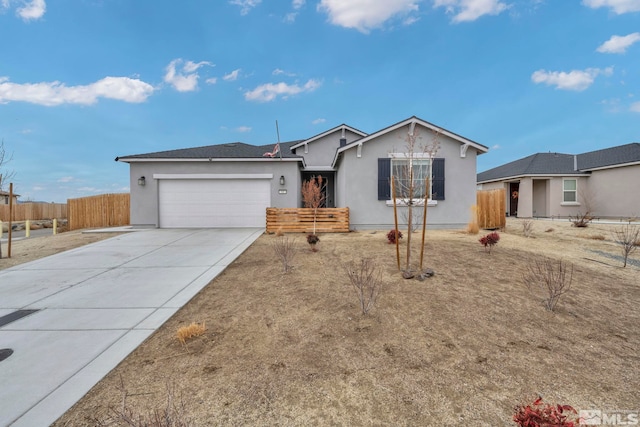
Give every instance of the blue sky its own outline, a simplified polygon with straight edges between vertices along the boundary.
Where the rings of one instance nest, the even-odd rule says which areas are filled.
[[[14,158],[5,168],[15,171],[14,185],[23,200],[56,201],[96,194],[128,191],[128,165],[113,160],[117,156],[237,141],[260,145],[276,142],[275,120],[279,122],[281,141],[304,139],[343,123],[370,133],[414,115],[492,148],[478,159],[478,172],[541,151],[576,153],[640,141],[640,0],[190,0],[181,2],[160,0],[0,0],[0,137]]]

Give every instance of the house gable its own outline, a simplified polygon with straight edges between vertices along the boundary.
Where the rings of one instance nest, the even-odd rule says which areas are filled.
[[[298,143],[291,146],[292,153],[305,157],[306,169],[316,171],[333,169],[332,163],[337,149],[352,142],[360,139],[367,134],[349,126],[343,124],[330,130]]]

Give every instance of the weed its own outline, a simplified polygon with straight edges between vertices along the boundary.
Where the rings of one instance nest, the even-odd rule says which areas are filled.
[[[533,228],[533,220],[529,219],[524,219],[522,222],[523,235],[527,238],[531,237],[532,232]]]
[[[193,321],[190,325],[181,327],[178,330],[176,334],[177,339],[185,346],[187,340],[204,334],[206,330],[205,321],[201,324],[194,322]]]

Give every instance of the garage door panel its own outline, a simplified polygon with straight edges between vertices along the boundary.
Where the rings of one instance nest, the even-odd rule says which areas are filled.
[[[266,208],[270,206],[270,181],[253,179],[190,179],[186,180],[174,179],[160,180],[159,189],[159,200],[160,228],[183,227],[265,227]]]

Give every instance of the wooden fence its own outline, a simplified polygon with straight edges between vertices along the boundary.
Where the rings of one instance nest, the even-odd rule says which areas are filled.
[[[478,224],[481,229],[503,229],[506,225],[506,189],[497,189],[493,190],[477,191],[477,214]]]
[[[67,217],[67,204],[51,203],[14,203],[12,207],[13,213],[12,221],[41,220],[56,219],[62,219]],[[0,205],[0,221],[9,222],[9,205]]]
[[[107,194],[74,199],[68,199],[67,203],[68,207],[68,224],[69,230],[88,228],[122,226],[130,224],[130,195],[128,194]]]
[[[302,232],[309,233],[313,232],[314,216],[314,209],[310,208],[267,208],[267,223],[266,232],[273,233],[278,231],[285,232]],[[316,216],[316,232],[349,232],[349,208],[318,208]]]

